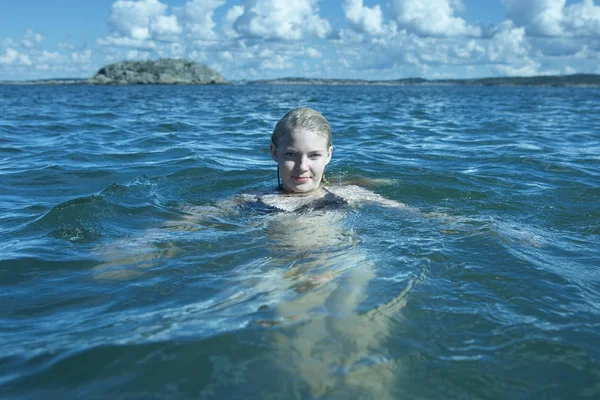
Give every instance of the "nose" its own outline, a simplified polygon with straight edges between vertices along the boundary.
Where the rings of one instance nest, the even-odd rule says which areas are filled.
[[[308,157],[304,156],[300,156],[300,159],[297,161],[296,166],[298,170],[302,171],[306,171],[308,168],[309,161]]]

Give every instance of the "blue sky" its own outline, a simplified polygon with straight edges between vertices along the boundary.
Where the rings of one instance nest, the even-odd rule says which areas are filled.
[[[17,80],[92,76],[102,66],[122,60],[143,60],[163,57],[186,58],[209,65],[231,80],[297,76],[304,77],[376,79],[394,79],[411,77],[438,78],[472,78],[494,76],[521,76],[551,74],[600,73],[600,4],[598,0],[240,0],[56,0],[52,1],[30,0],[11,1],[0,0],[0,80]]]

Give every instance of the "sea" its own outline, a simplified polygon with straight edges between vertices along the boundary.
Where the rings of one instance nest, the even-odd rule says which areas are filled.
[[[600,399],[600,88],[559,87],[195,85],[154,86],[0,85],[0,399]],[[316,109],[328,119],[332,128],[334,152],[326,174],[331,185],[358,185],[391,202],[367,201],[330,210],[276,213],[239,199],[277,190],[277,171],[269,152],[270,136],[276,123],[288,110],[302,105]],[[394,202],[403,202],[408,208],[389,207]]]

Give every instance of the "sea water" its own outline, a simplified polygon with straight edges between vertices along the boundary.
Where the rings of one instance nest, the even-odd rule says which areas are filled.
[[[600,90],[596,88],[285,86],[0,86],[0,398],[228,399],[475,398],[600,398]],[[334,154],[327,173],[332,184],[358,183],[388,199],[403,202],[416,210],[401,210],[373,204],[309,213],[272,213],[234,203],[237,195],[273,190],[277,172],[269,154],[270,135],[277,120],[296,106],[309,106],[322,112],[332,125]]]

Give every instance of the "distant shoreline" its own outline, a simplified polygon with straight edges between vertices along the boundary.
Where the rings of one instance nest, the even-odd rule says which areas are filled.
[[[322,79],[300,78],[283,78],[268,80],[257,80],[244,82],[250,85],[262,84],[269,85],[327,85],[331,86],[344,85],[387,86],[520,86],[577,87],[600,87],[600,75],[592,74],[574,74],[576,75],[552,76],[510,77],[467,79],[445,79],[431,80],[420,78],[411,78],[392,80],[372,80],[350,79]]]
[[[552,87],[600,87],[600,75],[594,74],[575,74],[573,75],[515,77],[482,78],[474,79],[443,79],[431,80],[420,78],[411,78],[391,80],[336,79],[305,78],[287,77],[289,78],[268,79],[236,82],[232,84],[253,85],[308,85],[331,86],[481,86],[514,86],[518,87],[529,86]],[[90,78],[72,79],[60,79],[33,80],[23,81],[0,81],[0,85],[106,85]],[[191,84],[183,82],[179,83],[141,83],[145,85]]]

